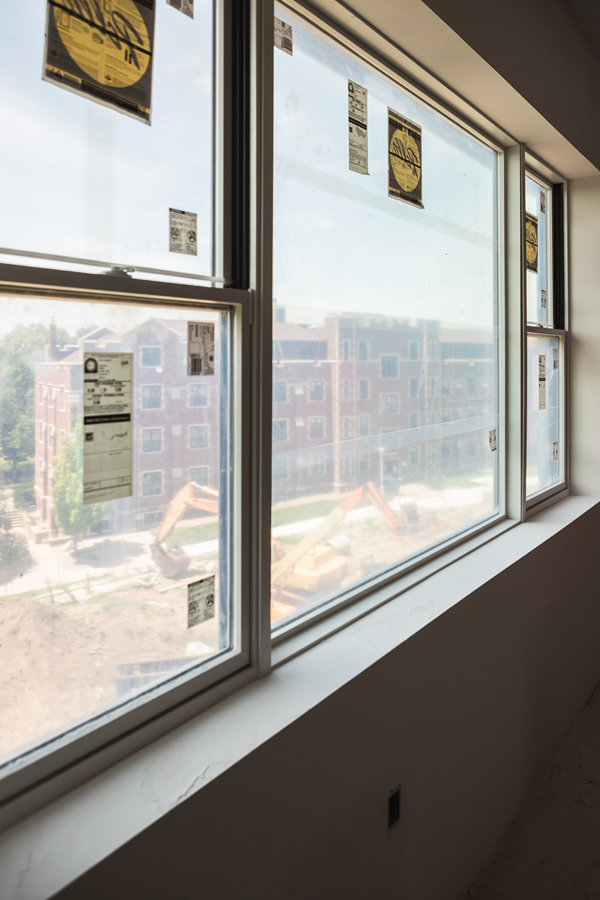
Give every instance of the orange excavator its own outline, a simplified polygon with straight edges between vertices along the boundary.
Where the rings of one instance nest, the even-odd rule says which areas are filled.
[[[378,510],[387,524],[395,535],[408,528],[406,512],[401,508],[399,518],[381,496],[371,481],[356,489],[296,545],[286,552],[274,536],[271,537],[271,583],[275,594],[274,601],[281,604],[286,599],[300,601],[304,598],[285,592],[287,588],[312,594],[316,591],[338,584],[346,577],[348,570],[348,558],[337,552],[333,543],[326,543],[325,538],[363,498],[368,498]],[[182,575],[187,571],[191,560],[182,548],[165,549],[163,543],[173,531],[177,523],[189,508],[197,508],[214,515],[218,515],[218,491],[190,482],[176,494],[167,508],[154,543],[151,547],[152,558],[166,578]]]

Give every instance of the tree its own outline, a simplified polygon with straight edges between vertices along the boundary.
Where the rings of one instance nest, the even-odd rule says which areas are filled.
[[[83,505],[83,427],[81,421],[77,424],[72,439],[65,437],[62,442],[59,455],[54,459],[53,514],[63,533],[73,537],[75,551],[78,537],[85,530],[103,518],[105,511],[105,504],[101,503]]]
[[[18,463],[27,460],[34,454],[35,444],[34,392],[35,388],[35,378],[34,373],[21,356],[14,356],[11,363],[2,371],[0,378],[0,443],[3,455],[12,464],[12,476],[15,476]]]

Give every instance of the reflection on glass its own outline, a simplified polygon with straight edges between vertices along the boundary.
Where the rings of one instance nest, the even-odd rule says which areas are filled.
[[[531,253],[531,261],[526,267],[527,321],[534,324],[553,325],[553,311],[551,291],[550,265],[551,207],[552,194],[549,190],[527,175],[525,181],[526,191],[526,211],[531,218],[530,235],[533,244],[534,234],[537,245],[537,254]]]
[[[47,0],[5,4],[0,45],[0,109],[4,125],[0,150],[0,170],[11,175],[0,180],[0,247],[193,273],[210,274],[212,253],[213,53],[212,3],[196,3],[193,20],[165,2],[156,3],[155,46],[153,61],[152,119],[150,125],[42,80]],[[197,256],[169,252],[169,208],[197,214]]]
[[[272,541],[272,619],[276,628],[388,567],[406,561],[490,518],[498,511],[498,452],[490,450],[490,431],[498,426],[497,377],[496,222],[497,154],[377,74],[286,11],[276,13],[294,26],[294,56],[275,50],[275,112]],[[388,196],[388,107],[422,128],[422,210]],[[367,90],[369,175],[350,171],[348,151],[348,79]]]
[[[227,588],[229,460],[228,320],[225,314],[167,308],[45,300],[7,300],[0,332],[0,485],[0,691],[3,713],[0,725],[0,756],[101,710],[187,668],[205,662],[232,645],[235,619]],[[82,418],[84,352],[133,353],[133,496],[82,505],[83,443],[91,439]],[[216,340],[215,375],[200,377],[187,376],[187,321],[214,323]],[[188,585],[211,575],[215,578],[214,605],[208,602],[200,613],[192,608],[192,624],[188,620]]]
[[[527,342],[528,384],[527,417],[527,465],[526,492],[528,497],[548,489],[562,480],[563,465],[560,427],[561,415],[560,372],[562,364],[562,339],[555,336],[528,335]]]

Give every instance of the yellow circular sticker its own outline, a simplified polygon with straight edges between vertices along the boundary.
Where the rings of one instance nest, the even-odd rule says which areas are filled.
[[[421,175],[421,163],[418,145],[413,136],[407,131],[403,129],[396,129],[392,136],[389,151],[392,170],[397,183],[404,192],[411,193],[418,185]]]
[[[526,259],[529,264],[532,265],[536,263],[538,253],[537,240],[537,230],[532,222],[526,220]]]
[[[150,40],[144,20],[132,0],[106,0],[101,4],[94,4],[93,21],[72,15],[64,9],[53,8],[57,30],[66,49],[72,59],[91,79],[109,88],[126,88],[138,82],[143,76],[148,68],[150,56]]]

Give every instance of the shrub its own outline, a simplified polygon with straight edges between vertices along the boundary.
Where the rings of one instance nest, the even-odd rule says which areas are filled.
[[[24,535],[20,533],[11,531],[0,531],[0,567],[4,567],[25,557],[29,554],[27,541]]]
[[[15,486],[13,494],[13,500],[15,507],[21,508],[35,503],[34,485],[32,480],[28,482],[20,483]]]

